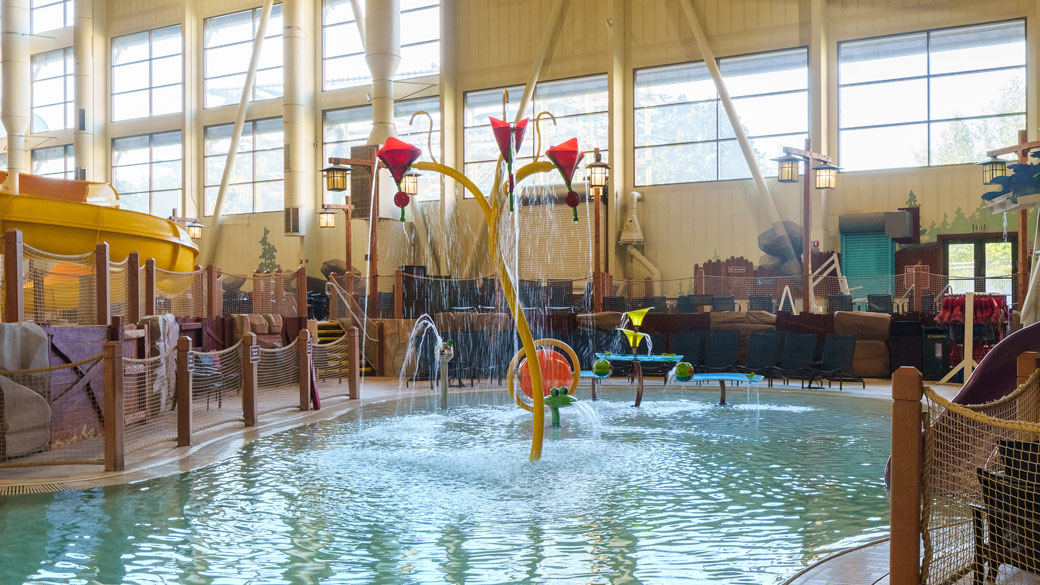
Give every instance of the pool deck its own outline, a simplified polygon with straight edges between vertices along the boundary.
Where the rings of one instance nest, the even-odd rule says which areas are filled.
[[[293,428],[334,418],[368,404],[404,398],[429,396],[436,392],[428,382],[420,382],[405,390],[400,390],[397,378],[366,378],[361,389],[362,399],[339,397],[323,399],[321,410],[302,412],[291,407],[262,415],[256,427],[245,427],[239,422],[227,423],[193,434],[193,446],[179,447],[168,441],[126,455],[126,470],[120,472],[105,472],[100,465],[61,465],[30,467],[0,468],[0,496],[88,488],[134,482],[181,473],[224,459],[256,439]],[[854,585],[869,585],[888,582],[888,541],[883,541],[834,555],[806,568],[787,582],[791,585],[813,584]],[[883,379],[867,380],[866,388],[848,384],[844,390],[802,390],[797,383],[787,386],[776,383],[773,388],[760,387],[760,392],[802,392],[836,394],[891,400],[890,380]],[[949,399],[959,390],[959,386],[940,386],[935,389]],[[629,386],[625,378],[599,382],[606,387]],[[494,390],[497,385],[479,384],[471,390],[479,391]],[[579,398],[588,396],[589,386],[584,383],[577,392]],[[689,387],[707,392],[717,391],[710,385]],[[646,387],[651,392],[661,385],[652,379]],[[340,387],[326,382],[321,388]],[[470,391],[454,387],[451,392]]]

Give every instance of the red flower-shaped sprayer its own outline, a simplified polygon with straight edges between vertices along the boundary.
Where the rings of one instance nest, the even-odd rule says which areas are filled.
[[[573,190],[571,185],[574,174],[584,157],[584,153],[579,149],[577,139],[573,138],[558,145],[550,147],[544,155],[553,163],[562,176],[568,190],[565,201],[572,208],[574,222],[578,221],[577,208],[579,204],[578,194]]]
[[[378,158],[387,167],[394,179],[398,190],[394,198],[394,202],[401,210],[401,221],[405,221],[405,214],[404,209],[409,201],[408,194],[401,189],[401,181],[413,163],[421,157],[421,149],[390,136],[377,153]]]
[[[513,172],[513,165],[516,153],[518,153],[524,137],[528,121],[527,117],[514,124],[510,123],[491,117],[490,121],[495,138],[501,154],[506,163],[508,176],[507,191],[509,195],[510,211],[514,211],[513,194],[515,184]]]

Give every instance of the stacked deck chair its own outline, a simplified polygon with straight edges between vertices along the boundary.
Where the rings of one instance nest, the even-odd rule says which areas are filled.
[[[705,354],[704,362],[699,369],[705,372],[718,372],[735,371],[739,346],[739,332],[734,330],[726,330],[724,331],[713,331],[709,333]]]

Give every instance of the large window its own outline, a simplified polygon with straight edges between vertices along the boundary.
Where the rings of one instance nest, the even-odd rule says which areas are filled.
[[[1017,130],[1025,128],[1026,41],[1023,20],[839,43],[839,164],[848,171],[962,163],[981,160],[987,150],[1017,141]]]
[[[119,195],[121,208],[168,217],[174,208],[181,209],[182,170],[182,141],[180,130],[168,132],[113,139],[112,144],[112,183]]]
[[[323,88],[329,90],[364,85],[371,82],[371,76],[365,59],[363,46],[350,0],[323,0]],[[401,59],[394,76],[395,80],[438,74],[440,69],[440,13],[439,0],[402,0],[400,21]],[[360,0],[360,7],[364,10],[366,0]]]
[[[634,126],[635,136],[635,184],[639,186],[749,178],[751,174],[705,63],[697,62],[637,70],[635,74]],[[740,120],[749,139],[759,167],[766,176],[776,176],[776,163],[770,160],[779,155],[783,146],[801,147],[808,132],[808,73],[806,49],[793,49],[775,52],[719,59],[718,64]]]
[[[32,120],[31,131],[35,133],[67,129],[73,128],[74,114],[74,64],[72,48],[65,48],[32,56]]]
[[[75,179],[75,171],[74,150],[72,145],[65,145],[53,147],[35,149],[31,151],[32,174],[62,179]]]
[[[350,147],[366,145],[372,126],[372,111],[370,105],[326,111],[324,115],[324,161],[329,157],[350,158]],[[432,161],[427,142],[427,132],[429,122],[425,116],[417,116],[412,124],[408,124],[413,114],[419,111],[426,111],[432,116],[433,130],[430,136],[434,153],[438,161],[443,161],[441,145],[441,123],[438,97],[432,97],[396,102],[394,108],[394,123],[398,138],[422,149],[421,161]],[[440,198],[440,176],[432,173],[420,173],[418,200],[434,200]],[[349,190],[344,193],[326,193],[326,203],[340,203]]]
[[[72,0],[32,0],[30,16],[32,33],[35,34],[57,29],[73,26],[74,16],[74,6]]]
[[[235,161],[223,207],[223,214],[235,214],[283,210],[284,205],[283,178],[284,167],[283,152],[284,141],[281,117],[246,122],[237,148]],[[205,128],[205,215],[212,215],[214,210],[233,130],[233,123]]]
[[[211,18],[204,20],[204,107],[209,108],[239,103],[246,77],[253,47],[253,42],[261,15],[261,8]],[[282,5],[278,4],[273,7],[266,29],[254,85],[252,100],[257,101],[278,98],[283,95],[283,80]]]
[[[573,137],[578,139],[579,146],[587,153],[598,147],[606,156],[608,141],[608,102],[607,79],[604,74],[589,77],[543,82],[536,87],[527,116],[531,118],[514,169],[533,161],[536,138],[533,117],[543,111],[551,112],[557,120],[555,125],[547,118],[542,119],[542,154],[551,146]],[[507,113],[508,121],[513,122],[524,86],[470,92],[465,95],[464,137],[465,153],[465,173],[486,195],[491,189],[499,153],[489,122],[490,117],[502,118],[502,90],[508,90],[510,98],[510,107]],[[553,184],[562,182],[557,172],[537,177],[542,183]],[[575,183],[584,176],[584,164],[575,179]]]
[[[181,26],[180,25],[113,38],[112,43],[112,105],[111,120],[116,121],[182,112],[183,72],[182,57]]]

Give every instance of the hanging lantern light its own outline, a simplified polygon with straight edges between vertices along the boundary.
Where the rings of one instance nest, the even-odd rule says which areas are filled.
[[[328,191],[337,192],[344,192],[347,188],[347,179],[350,169],[338,164],[334,164],[322,170],[325,176],[326,182],[326,187]]]
[[[794,183],[798,181],[799,177],[799,165],[803,162],[802,158],[790,154],[786,154],[780,157],[771,159],[778,163],[778,181],[782,183]]]
[[[188,234],[191,239],[201,239],[204,227],[204,225],[196,221],[192,221],[187,223],[186,227]]]
[[[815,175],[815,185],[816,189],[832,189],[836,188],[836,179],[839,168],[831,163],[823,163],[813,168]]]
[[[419,174],[414,171],[409,171],[403,175],[401,183],[401,190],[410,195],[416,195],[418,192],[418,180]]]
[[[983,176],[983,184],[991,184],[994,178],[1007,176],[1007,162],[993,155],[991,158],[975,164],[982,166]]]
[[[601,154],[598,148],[594,152],[594,161],[587,164],[588,178],[589,186],[593,188],[605,188],[609,178],[609,173],[610,165],[601,160]]]
[[[319,224],[319,228],[335,228],[336,223],[335,220],[335,213],[327,209],[324,209],[318,213]]]

